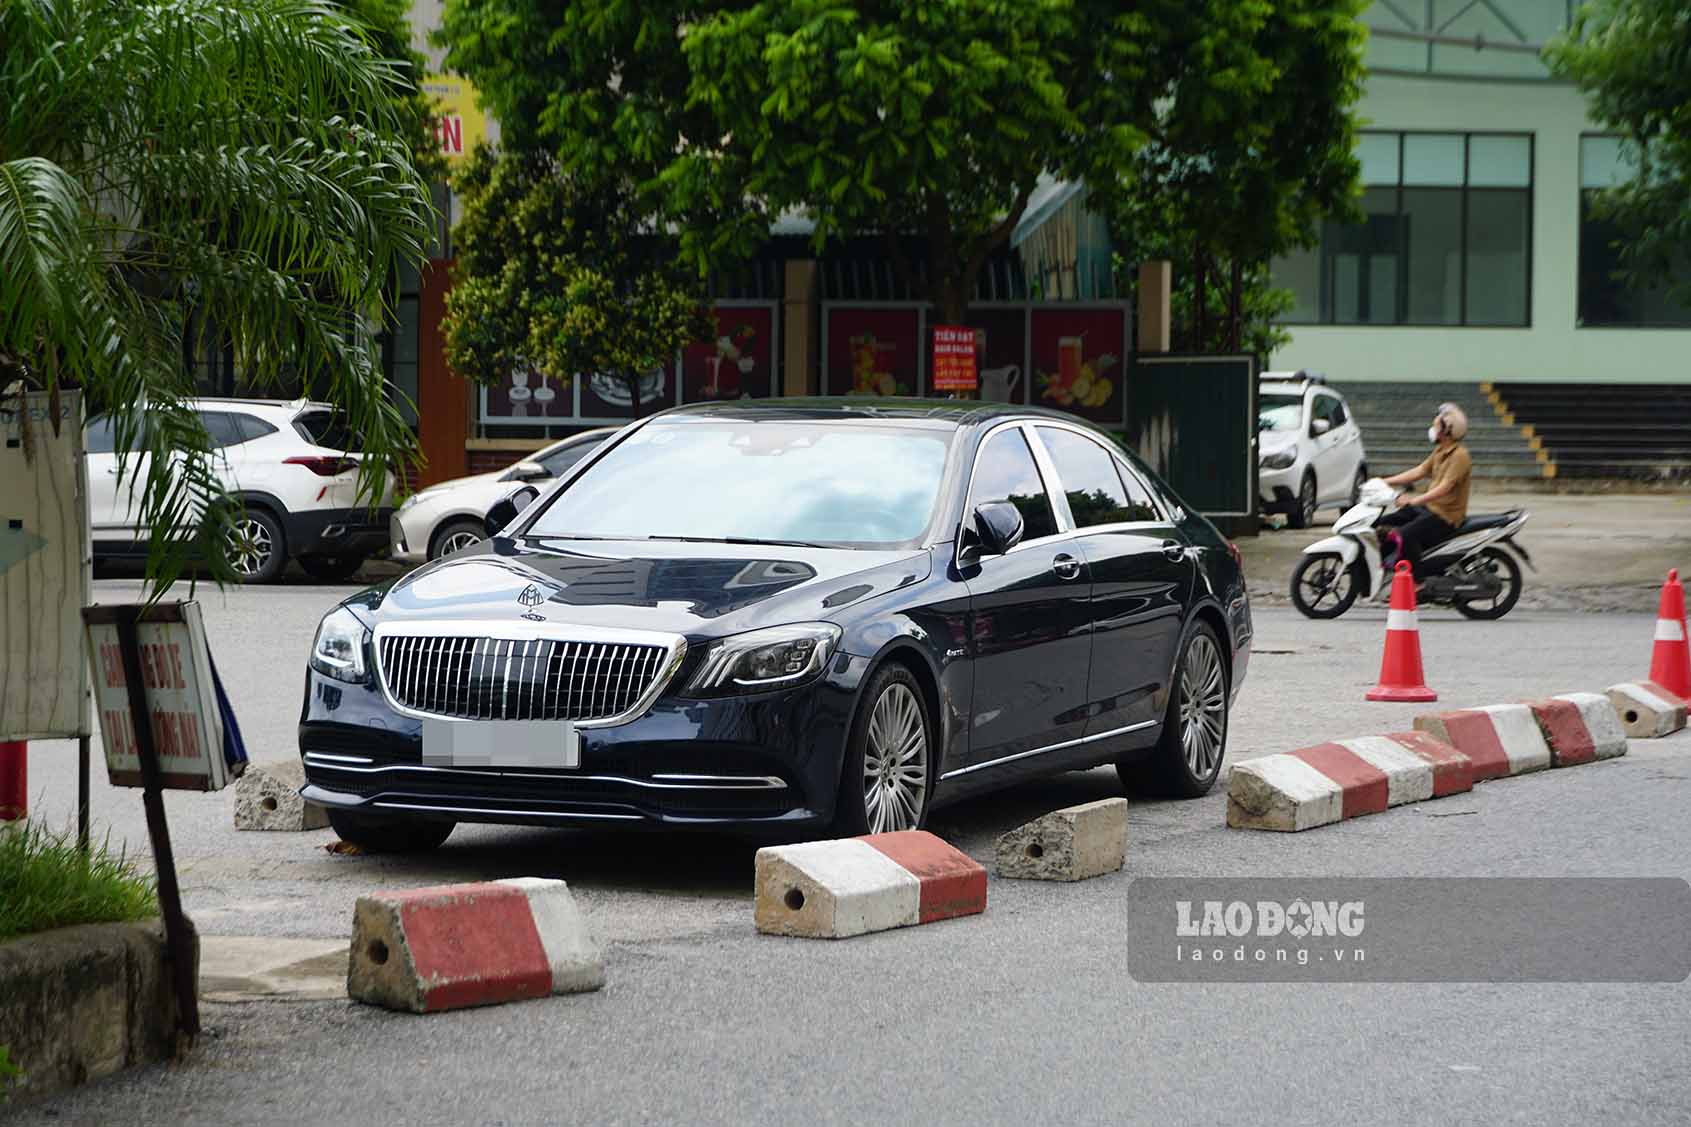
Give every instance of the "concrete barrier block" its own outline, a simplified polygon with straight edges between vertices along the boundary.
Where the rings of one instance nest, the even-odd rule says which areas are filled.
[[[1472,787],[1472,764],[1462,754],[1422,733],[1400,733],[1393,735],[1350,738],[1236,764],[1229,777],[1228,823],[1229,827],[1294,831],[1383,811],[1393,806],[1422,801]]]
[[[1615,710],[1627,737],[1637,739],[1662,738],[1687,727],[1688,703],[1657,684],[1649,682],[1619,684],[1608,689],[1606,695]]]
[[[1054,811],[1002,835],[996,841],[995,870],[999,877],[1064,881],[1076,881],[1121,870],[1124,864],[1127,839],[1127,801],[1122,798],[1111,798]]]
[[[1530,708],[1524,704],[1506,704],[1417,716],[1412,724],[1416,730],[1426,732],[1469,758],[1473,766],[1473,781],[1477,782],[1547,769],[1551,762],[1549,747]]]
[[[299,790],[305,785],[303,767],[298,757],[259,764],[251,764],[234,785],[235,802],[234,823],[238,830],[261,831],[299,831],[323,828],[329,825],[326,810],[300,798]]]
[[[756,855],[754,921],[760,933],[815,938],[841,938],[983,912],[986,904],[986,872],[976,861],[926,831],[903,831],[862,837],[761,848]]]
[[[1470,791],[1474,784],[1474,766],[1469,757],[1423,730],[1389,734],[1385,737],[1401,745],[1428,764],[1433,772],[1431,797],[1435,798]]]
[[[519,878],[508,880],[376,893],[356,901],[346,992],[355,1000],[396,1010],[423,1013],[595,990],[605,983],[603,958],[565,881]]]
[[[1624,755],[1627,749],[1626,737],[1614,708],[1605,696],[1593,693],[1575,693],[1529,703],[1530,707],[1550,749],[1554,767],[1574,766]]]
[[[1302,760],[1291,755],[1278,754],[1236,763],[1229,772],[1227,823],[1228,827],[1294,832],[1336,822],[1342,818],[1344,790],[1340,784]]]

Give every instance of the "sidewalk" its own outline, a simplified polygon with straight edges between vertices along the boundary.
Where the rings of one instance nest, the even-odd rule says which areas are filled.
[[[1482,513],[1518,507],[1528,509],[1532,517],[1517,538],[1530,554],[1537,570],[1527,569],[1521,607],[1535,609],[1654,612],[1665,573],[1675,566],[1691,579],[1691,493],[1608,494],[1556,494],[1513,492],[1477,492],[1471,500],[1471,512]],[[1288,585],[1298,557],[1306,546],[1331,534],[1332,511],[1322,510],[1315,528],[1301,531],[1266,529],[1257,537],[1239,539],[1252,599],[1264,605],[1289,605]]]

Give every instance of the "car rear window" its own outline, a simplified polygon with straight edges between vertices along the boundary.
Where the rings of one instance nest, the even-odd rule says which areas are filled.
[[[342,416],[338,413],[326,410],[308,410],[295,417],[293,423],[295,430],[307,441],[315,445],[329,449],[345,451],[354,449],[355,444]]]

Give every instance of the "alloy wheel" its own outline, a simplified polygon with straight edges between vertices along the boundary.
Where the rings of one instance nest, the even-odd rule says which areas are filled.
[[[926,727],[918,699],[908,686],[896,682],[885,689],[875,703],[870,718],[864,757],[864,809],[871,834],[916,828],[924,806],[929,774],[929,753]]]
[[[446,556],[481,542],[485,538],[467,529],[450,533],[441,543],[440,556]]]
[[[236,523],[230,534],[230,559],[235,571],[243,577],[250,577],[260,574],[270,561],[275,550],[275,545],[268,529],[264,524],[250,516],[245,516]]]
[[[1182,745],[1188,766],[1194,776],[1201,779],[1209,777],[1216,768],[1222,753],[1226,712],[1225,680],[1218,651],[1209,636],[1200,633],[1193,636],[1187,649],[1181,672],[1180,716]]]

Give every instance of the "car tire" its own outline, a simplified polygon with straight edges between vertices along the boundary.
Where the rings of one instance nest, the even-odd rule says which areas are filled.
[[[268,584],[276,582],[282,575],[288,560],[286,536],[280,521],[268,511],[260,508],[247,508],[238,516],[229,545],[229,560],[241,582],[248,584]]]
[[[456,822],[427,819],[409,819],[330,807],[327,812],[330,825],[342,840],[371,853],[403,853],[422,852],[438,848],[454,830]]]
[[[310,554],[299,556],[298,562],[309,577],[321,582],[332,583],[344,582],[352,577],[366,561],[364,556],[353,554],[340,555]]]
[[[1318,495],[1317,481],[1313,470],[1307,470],[1301,481],[1298,493],[1291,503],[1288,512],[1288,526],[1294,529],[1306,529],[1313,523],[1318,504]]]
[[[436,531],[431,540],[428,555],[430,561],[436,560],[449,553],[487,539],[485,528],[481,523],[470,519],[455,519],[445,523]]]
[[[1181,798],[1198,798],[1210,792],[1219,777],[1226,750],[1229,700],[1227,667],[1219,637],[1211,625],[1196,618],[1186,627],[1171,678],[1169,699],[1159,739],[1147,757],[1119,760],[1116,767],[1123,786],[1127,791]]]
[[[919,682],[905,665],[890,661],[875,671],[861,694],[844,755],[832,832],[838,837],[920,828],[925,824],[936,774],[935,767],[938,758],[936,729]],[[911,741],[919,735],[919,747],[912,748]]]

